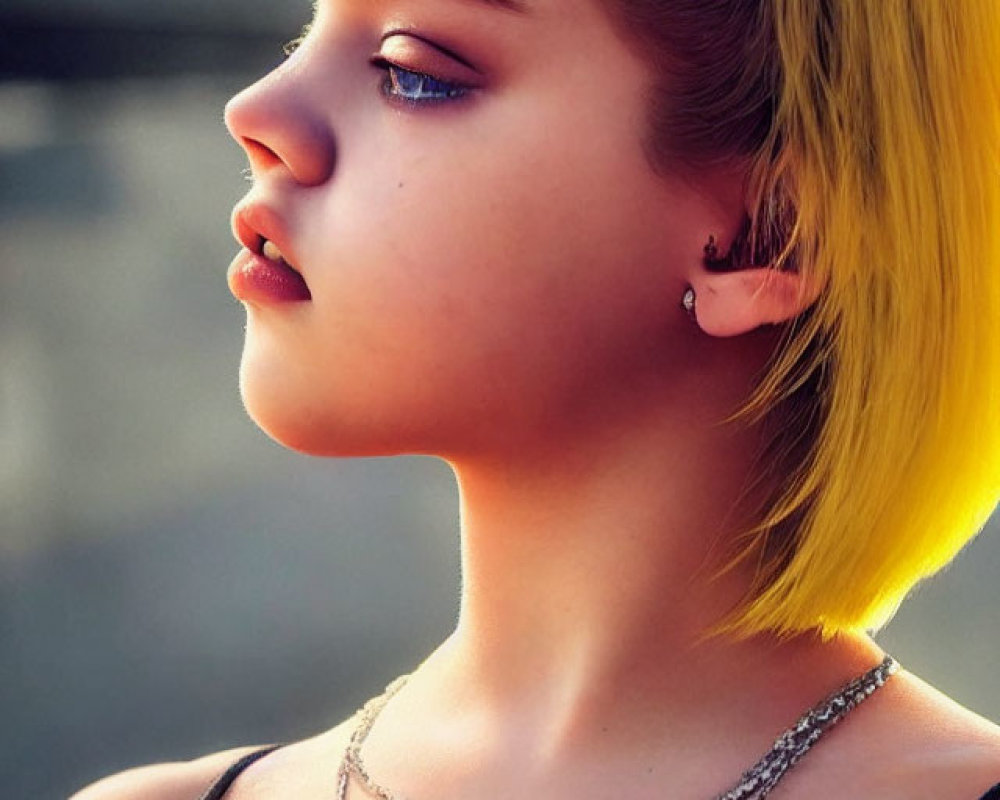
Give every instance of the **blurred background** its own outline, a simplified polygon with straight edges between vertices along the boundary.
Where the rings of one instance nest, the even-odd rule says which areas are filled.
[[[242,412],[236,384],[244,313],[225,288],[224,272],[236,249],[227,230],[230,208],[245,191],[243,154],[228,138],[220,117],[226,98],[274,65],[311,13],[305,0],[172,0],[2,0],[0,7],[0,720],[0,798],[60,798],[102,775],[141,763],[189,758],[222,747],[298,739],[334,724],[397,674],[410,668],[450,631],[457,608],[457,501],[448,469],[429,459],[323,462],[287,453],[260,434]],[[947,572],[916,592],[879,640],[908,667],[986,716],[1000,719],[995,667],[1000,657],[1000,537],[995,520]]]

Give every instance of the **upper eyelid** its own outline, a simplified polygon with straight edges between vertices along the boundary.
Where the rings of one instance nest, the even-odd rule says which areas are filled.
[[[440,81],[469,88],[482,88],[486,82],[484,74],[448,48],[440,46],[431,40],[408,31],[397,31],[393,33],[388,33],[382,37],[379,51],[373,56],[372,63],[387,63],[404,71],[422,74]]]
[[[415,31],[402,28],[394,28],[383,33],[380,40],[381,45],[395,37],[402,37],[418,41],[463,66],[477,73],[482,73],[474,64],[453,49]]]
[[[370,58],[370,63],[378,69],[393,69],[401,72],[408,73],[425,77],[438,81],[458,85],[463,85],[461,81],[456,80],[444,77],[435,72],[437,71],[418,68],[397,62],[377,52]]]
[[[390,68],[421,75],[443,82],[466,88],[472,88],[484,77],[483,73],[468,60],[452,49],[414,31],[397,27],[385,31],[380,37],[380,48],[369,58],[369,63],[381,69]],[[432,67],[423,67],[418,64],[414,64],[408,59],[398,59],[384,53],[383,49],[386,43],[396,37],[415,41],[435,52],[438,58],[443,57],[459,66],[461,71],[468,71],[474,74],[463,77],[447,75],[451,70],[439,70]],[[316,16],[304,25],[299,35],[281,46],[286,57],[291,57],[307,39],[313,30],[317,21]]]

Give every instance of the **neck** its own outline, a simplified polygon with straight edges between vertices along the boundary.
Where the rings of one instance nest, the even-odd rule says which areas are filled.
[[[754,730],[765,739],[789,725],[808,707],[881,660],[877,648],[866,639],[845,637],[826,643],[809,634],[783,639],[762,634],[748,639],[705,635],[745,597],[752,576],[737,569],[717,575],[771,486],[750,484],[760,473],[761,429],[744,424],[720,424],[746,394],[749,375],[732,377],[731,385],[670,386],[683,401],[666,402],[666,393],[641,405],[595,400],[594,409],[627,409],[616,418],[588,416],[576,426],[545,426],[545,436],[474,456],[450,458],[461,494],[463,585],[459,623],[451,638],[419,669],[398,702],[393,702],[385,729],[417,718],[438,731],[463,731],[463,741],[503,742],[498,751],[522,754],[526,762],[565,753],[608,752],[607,730],[616,731],[612,747],[626,749],[655,741],[664,753],[672,742],[680,753],[693,741],[719,746],[719,730]],[[460,745],[449,739],[448,753]]]
[[[805,681],[811,663],[828,660],[829,652],[811,635],[783,641],[763,635],[743,641],[705,638],[705,634],[745,596],[751,576],[738,570],[715,576],[731,549],[733,537],[745,530],[755,501],[747,486],[761,447],[759,430],[743,425],[719,425],[725,414],[718,408],[689,404],[695,411],[681,419],[673,408],[669,424],[637,425],[633,414],[627,425],[585,426],[601,435],[556,437],[532,451],[520,446],[518,458],[453,461],[461,496],[464,589],[458,628],[437,661],[448,664],[449,685],[471,685],[500,709],[522,702],[560,731],[555,739],[615,711],[627,713],[657,697],[659,718],[704,717],[716,702],[721,710],[761,700],[761,692],[747,693],[748,681],[769,682],[762,690],[779,717],[792,718],[826,691]],[[833,674],[819,670],[820,685],[832,688],[875,655],[854,644],[851,665]],[[711,695],[691,689],[712,686]],[[802,684],[801,696],[788,688]]]
[[[747,577],[737,572],[713,582],[734,531],[747,520],[737,511],[748,461],[754,456],[755,436],[719,429],[710,433],[702,429],[697,446],[687,447],[677,433],[652,434],[647,429],[630,441],[611,434],[601,441],[563,443],[518,464],[457,467],[461,497],[464,583],[458,638],[485,680],[513,688],[521,680],[536,685],[541,675],[561,686],[606,681],[612,684],[638,667],[637,656],[659,672],[693,647],[708,627],[734,606],[746,589]]]
[[[771,715],[770,729],[778,730],[850,676],[878,663],[870,644],[856,641],[824,645],[811,634],[784,640],[762,635],[741,641],[704,635],[744,597],[751,576],[737,570],[715,577],[736,535],[749,521],[741,509],[748,474],[761,445],[755,432],[689,420],[679,429],[626,438],[616,433],[597,441],[564,443],[516,463],[455,465],[461,494],[464,581],[459,624],[446,649],[450,687],[465,685],[490,708],[523,710],[535,720],[536,750],[553,750],[587,738],[614,719],[633,719],[655,707],[655,726],[668,719],[677,730],[698,730],[705,720]],[[841,658],[831,658],[831,650],[839,646]]]

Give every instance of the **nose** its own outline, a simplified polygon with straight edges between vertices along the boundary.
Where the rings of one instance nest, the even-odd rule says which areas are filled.
[[[308,74],[279,68],[239,93],[226,104],[225,121],[231,134],[247,153],[254,176],[258,177],[273,170],[285,170],[298,183],[305,186],[315,186],[326,182],[333,173],[336,157],[336,142],[329,121],[323,118],[322,110],[309,100]]]

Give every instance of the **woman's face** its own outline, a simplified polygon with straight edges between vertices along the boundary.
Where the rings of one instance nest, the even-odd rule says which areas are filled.
[[[739,199],[653,173],[643,151],[650,73],[592,0],[466,0],[320,0],[314,25],[296,53],[269,75],[234,98],[227,108],[227,124],[250,158],[255,185],[233,219],[241,239],[253,250],[272,238],[301,277],[243,252],[230,270],[230,285],[249,313],[240,383],[248,411],[267,432],[290,447],[317,454],[455,453],[520,446],[612,413],[629,397],[666,383],[691,324],[678,306],[691,265],[699,263],[707,236],[738,217]]]

